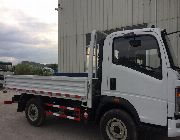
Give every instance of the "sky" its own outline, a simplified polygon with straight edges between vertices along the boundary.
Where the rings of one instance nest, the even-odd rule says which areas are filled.
[[[58,4],[58,0],[0,0],[0,61],[9,61],[15,64],[19,63],[22,61],[30,61],[42,63],[57,63],[58,59],[58,45],[57,41],[58,37],[58,14],[55,10]]]

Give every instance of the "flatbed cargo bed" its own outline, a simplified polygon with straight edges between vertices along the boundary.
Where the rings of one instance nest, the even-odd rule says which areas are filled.
[[[5,88],[8,90],[13,90],[17,92],[25,93],[30,94],[39,94],[43,96],[50,96],[60,98],[69,98],[75,100],[79,100],[85,102],[86,102],[87,98],[87,88],[88,78],[86,77],[76,77],[56,76],[43,76],[25,75],[9,75],[5,77]]]

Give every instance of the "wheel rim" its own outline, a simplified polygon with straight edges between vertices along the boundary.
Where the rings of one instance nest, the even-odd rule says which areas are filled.
[[[31,121],[36,121],[38,118],[38,109],[36,105],[32,104],[31,104],[28,109],[28,116]]]
[[[106,128],[106,132],[110,139],[111,140],[127,140],[127,129],[125,124],[120,120],[116,118],[114,118],[110,120],[107,122]]]

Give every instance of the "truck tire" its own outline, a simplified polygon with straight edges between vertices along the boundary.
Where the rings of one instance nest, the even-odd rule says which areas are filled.
[[[129,115],[129,114],[124,111],[118,109],[114,109],[105,113],[102,117],[100,123],[100,128],[101,134],[104,139],[105,140],[137,140],[137,133],[136,126],[134,122],[130,116]]]
[[[33,98],[29,100],[26,105],[25,111],[26,117],[29,123],[34,126],[38,127],[42,125],[45,119],[46,115],[43,107],[41,103],[37,99]]]

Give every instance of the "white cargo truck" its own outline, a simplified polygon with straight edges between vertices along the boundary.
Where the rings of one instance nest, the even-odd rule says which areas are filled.
[[[5,87],[7,91],[12,90],[19,93],[13,97],[11,101],[5,101],[4,104],[18,103],[18,107],[17,111],[21,112],[25,111],[26,117],[29,123],[34,126],[39,126],[43,124],[46,116],[53,115],[62,118],[78,121],[95,122],[99,124],[102,136],[105,140],[137,140],[139,130],[145,126],[162,130],[169,137],[173,137],[180,136],[180,69],[177,64],[173,49],[168,39],[166,31],[158,28],[147,28],[143,29],[139,29],[122,31],[115,32],[109,35],[95,31],[92,32],[91,37],[88,73],[79,74],[75,74],[76,77],[61,74],[61,76],[48,77],[36,76],[25,76],[11,75],[5,77]]]

